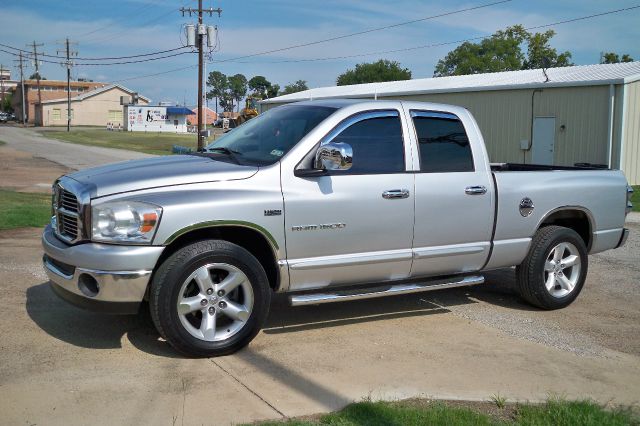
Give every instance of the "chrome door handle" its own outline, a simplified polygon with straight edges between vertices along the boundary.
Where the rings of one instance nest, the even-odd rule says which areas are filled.
[[[486,187],[481,185],[476,185],[478,186],[470,186],[466,188],[465,189],[465,193],[468,195],[481,195],[486,193],[487,192],[487,188]]]
[[[395,189],[393,190],[389,190],[385,191],[382,193],[382,197],[386,199],[397,199],[408,198],[409,196],[409,191],[405,189]]]

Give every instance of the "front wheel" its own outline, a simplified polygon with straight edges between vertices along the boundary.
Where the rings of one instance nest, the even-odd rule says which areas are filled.
[[[180,249],[167,258],[158,269],[152,282],[149,301],[152,319],[160,334],[178,351],[189,356],[206,357],[230,354],[247,345],[257,334],[266,320],[270,303],[271,292],[265,272],[259,261],[244,248],[226,241],[208,240],[194,243]]]
[[[571,229],[559,226],[549,226],[539,229],[534,236],[528,255],[522,263],[516,269],[517,280],[521,296],[531,304],[540,308],[550,310],[566,307],[576,299],[582,289],[586,278],[588,267],[588,257],[585,243],[579,235]]]

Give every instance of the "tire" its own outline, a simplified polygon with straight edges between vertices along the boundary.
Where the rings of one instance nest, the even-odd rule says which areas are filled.
[[[178,250],[166,259],[157,270],[151,284],[149,302],[152,320],[158,331],[178,352],[191,357],[211,357],[231,354],[247,345],[257,335],[267,318],[271,297],[271,289],[264,269],[258,260],[244,248],[229,242],[220,240],[205,240],[190,244]]]
[[[588,257],[585,243],[579,235],[571,229],[555,225],[541,228],[534,235],[529,252],[524,260],[516,269],[517,282],[520,294],[527,302],[537,307],[548,310],[560,309],[569,305],[577,298],[584,285],[588,269]]]

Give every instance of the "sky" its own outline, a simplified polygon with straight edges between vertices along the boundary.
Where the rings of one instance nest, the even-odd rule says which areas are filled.
[[[228,75],[241,73],[250,78],[258,74],[281,86],[299,80],[306,80],[309,87],[335,85],[336,76],[360,63],[386,59],[397,61],[412,72],[412,78],[432,77],[435,63],[458,45],[454,44],[383,54],[377,52],[444,43],[489,35],[510,25],[537,26],[617,9],[640,5],[640,1],[562,0],[515,0],[484,8],[294,49],[240,59],[240,57],[320,40],[490,3],[497,0],[439,0],[429,1],[407,0],[271,0],[267,1],[203,0],[204,7],[222,8],[222,16],[205,17],[205,24],[218,26],[218,45],[207,64],[207,71],[218,70]],[[22,49],[30,42],[45,43],[39,50],[49,55],[56,55],[66,37],[79,44],[72,45],[80,58],[129,56],[176,48],[185,45],[184,24],[195,23],[196,17],[182,16],[179,7],[197,7],[197,0],[123,0],[117,1],[67,0],[55,2],[48,0],[0,0],[0,43]],[[105,66],[76,65],[73,69],[73,78],[87,78],[96,81],[119,83],[152,99],[153,103],[166,102],[195,105],[197,95],[197,53],[186,54],[150,62]],[[551,44],[560,51],[570,50],[577,65],[598,63],[602,51],[625,53],[640,61],[640,9],[628,11],[552,27],[557,33]],[[42,63],[40,74],[49,79],[66,79],[65,67],[55,63]],[[0,64],[11,68],[14,79],[18,74],[13,55],[0,51]],[[77,64],[92,62],[78,59]],[[335,59],[354,55],[364,56]],[[169,72],[184,67],[189,69]]]

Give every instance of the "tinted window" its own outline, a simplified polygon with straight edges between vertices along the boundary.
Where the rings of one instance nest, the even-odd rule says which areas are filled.
[[[322,121],[335,112],[336,108],[317,106],[286,105],[268,111],[250,120],[208,145],[206,149],[217,156],[216,158],[225,161],[235,160],[242,164],[250,164],[265,165],[275,163]],[[225,148],[232,151],[234,156],[225,155],[220,151]]]
[[[413,117],[414,124],[417,134],[419,143],[421,172],[465,172],[474,170],[472,153],[467,135],[461,121],[453,116],[444,115],[436,117],[423,117],[417,116]]]
[[[368,173],[375,174],[400,172],[405,170],[402,131],[399,116],[393,117],[384,117],[367,119],[356,123],[347,128],[331,141],[336,142],[343,142],[351,145],[353,152],[353,163],[351,169],[345,173]]]

